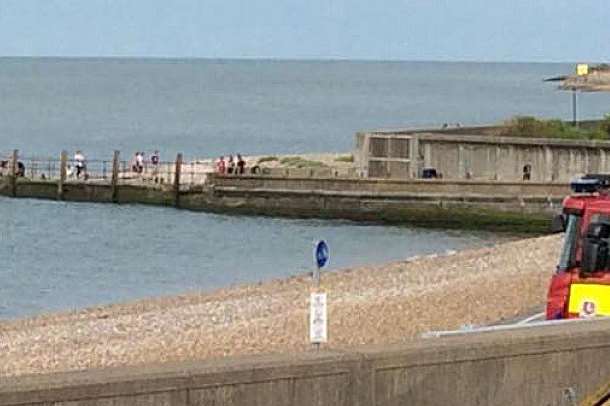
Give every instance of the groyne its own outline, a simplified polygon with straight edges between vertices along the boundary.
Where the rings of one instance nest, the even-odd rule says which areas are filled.
[[[569,192],[568,184],[557,182],[506,181],[443,179],[376,179],[359,177],[352,171],[334,171],[330,168],[314,169],[281,169],[246,175],[221,175],[209,172],[203,172],[192,163],[183,163],[180,155],[176,162],[165,163],[157,177],[149,172],[146,176],[119,169],[119,162],[110,162],[93,177],[77,179],[67,177],[65,160],[58,165],[56,176],[29,176],[27,169],[24,176],[7,175],[0,177],[0,195],[13,197],[124,204],[148,204],[225,213],[299,217],[335,218],[449,228],[482,228],[520,232],[546,232],[552,217],[558,211],[562,200]]]

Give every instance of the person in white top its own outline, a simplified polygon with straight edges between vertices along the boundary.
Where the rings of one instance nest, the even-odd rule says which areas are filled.
[[[136,153],[136,162],[137,172],[141,174],[142,172],[143,174],[144,164],[144,154],[143,152],[140,152]]]
[[[75,152],[74,159],[76,170],[76,177],[79,178],[82,173],[85,177],[85,174],[86,170],[85,157],[83,153],[79,150]]]

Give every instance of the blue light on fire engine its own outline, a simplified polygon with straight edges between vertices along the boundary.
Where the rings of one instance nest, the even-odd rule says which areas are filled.
[[[602,189],[610,188],[610,175],[589,174],[582,177],[573,180],[570,184],[571,188],[574,193],[592,193],[597,192]]]

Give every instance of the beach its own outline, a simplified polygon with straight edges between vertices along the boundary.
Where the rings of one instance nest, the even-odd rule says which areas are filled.
[[[191,293],[98,307],[73,312],[57,313],[0,323],[0,376],[10,376],[184,360],[199,360],[244,354],[289,353],[312,350],[308,340],[309,293],[316,291],[328,294],[329,341],[321,349],[340,349],[366,344],[401,343],[430,330],[457,329],[465,325],[486,325],[543,310],[548,282],[557,262],[561,238],[557,235],[499,243],[492,247],[452,251],[374,266],[356,267],[323,274],[320,288],[315,289],[310,274],[223,289],[208,293]]]

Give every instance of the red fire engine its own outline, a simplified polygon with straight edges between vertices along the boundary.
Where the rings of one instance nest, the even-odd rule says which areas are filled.
[[[553,222],[554,231],[565,231],[565,238],[556,272],[552,277],[548,294],[546,314],[546,319],[557,319],[581,317],[610,316],[610,175],[587,175],[571,183],[573,193],[563,200],[563,213],[555,218]]]

